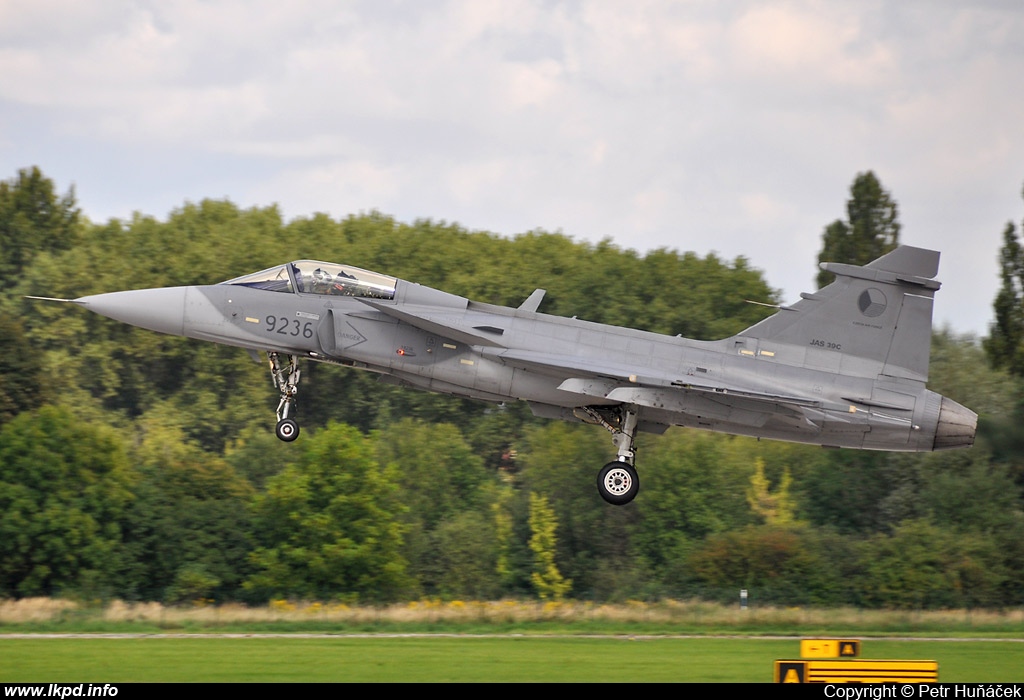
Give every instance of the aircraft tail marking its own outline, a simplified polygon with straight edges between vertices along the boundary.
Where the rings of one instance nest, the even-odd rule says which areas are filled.
[[[756,338],[763,344],[789,344],[806,349],[805,365],[836,370],[872,378],[880,375],[925,382],[928,376],[934,292],[942,286],[934,278],[938,272],[939,252],[908,246],[902,246],[863,266],[835,263],[822,263],[821,268],[836,275],[835,281],[814,293],[803,293],[799,301],[740,333],[742,337]]]

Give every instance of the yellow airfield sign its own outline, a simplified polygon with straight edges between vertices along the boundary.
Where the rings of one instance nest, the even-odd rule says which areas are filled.
[[[805,639],[800,641],[800,657],[805,658],[854,658],[860,656],[861,640],[843,639]]]
[[[840,659],[827,660],[815,659],[803,659],[799,660],[775,660],[774,683],[915,683],[938,682],[938,663],[933,660],[896,660]]]

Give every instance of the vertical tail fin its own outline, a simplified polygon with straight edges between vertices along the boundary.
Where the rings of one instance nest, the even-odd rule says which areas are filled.
[[[801,300],[742,332],[739,336],[757,338],[763,347],[769,344],[789,344],[806,350],[805,365],[839,370],[867,377],[882,375],[925,382],[928,377],[933,298],[940,285],[934,278],[938,272],[939,252],[908,246],[902,246],[863,266],[835,263],[822,263],[821,268],[836,275],[836,281],[816,292],[801,294]]]

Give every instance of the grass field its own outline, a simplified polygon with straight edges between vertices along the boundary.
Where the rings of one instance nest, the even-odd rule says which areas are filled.
[[[799,637],[862,638],[862,658],[937,660],[941,682],[1024,682],[1024,611],[882,611],[843,609],[758,608],[745,610],[698,601],[635,602],[619,605],[579,603],[421,601],[378,607],[351,607],[335,603],[275,601],[264,607],[198,604],[171,608],[157,603],[85,603],[43,598],[0,601],[0,682],[377,682],[511,681],[584,682],[771,682],[774,660],[799,657]]]
[[[80,682],[103,683],[144,682],[708,682],[771,682],[774,659],[799,657],[799,642],[793,639],[526,637],[220,637],[196,635],[185,638],[139,637],[16,638],[0,635],[0,682]],[[935,659],[940,663],[939,679],[944,682],[1024,682],[1024,643],[1017,641],[907,641],[866,639],[861,650],[865,658]]]

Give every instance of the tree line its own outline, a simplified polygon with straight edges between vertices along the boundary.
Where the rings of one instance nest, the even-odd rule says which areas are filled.
[[[420,598],[491,599],[507,596],[615,600],[697,596],[730,601],[745,587],[755,601],[783,604],[913,608],[1018,605],[1024,600],[1024,446],[1020,437],[1021,372],[999,357],[1000,328],[982,341],[939,328],[934,334],[930,386],[980,413],[978,444],[970,450],[918,455],[842,451],[677,429],[639,439],[643,493],[626,508],[607,507],[595,491],[593,467],[614,457],[614,446],[600,427],[537,420],[522,404],[491,405],[398,388],[354,370],[306,362],[298,400],[304,433],[296,443],[280,443],[271,432],[276,397],[266,368],[236,349],[139,330],[65,305],[31,303],[24,295],[67,298],[132,288],[214,283],[300,257],[344,262],[492,303],[516,306],[538,286],[548,289],[542,312],[704,339],[726,337],[760,320],[767,310],[744,300],[779,303],[778,294],[749,261],[661,249],[642,254],[603,241],[593,245],[539,229],[508,238],[427,219],[404,224],[376,211],[337,219],[321,214],[285,222],[276,207],[242,209],[227,201],[188,202],[161,220],[146,215],[94,224],[80,213],[72,190],[63,193],[35,167],[0,184],[0,596],[66,595],[182,603],[197,600],[260,602],[280,598],[373,602]],[[823,257],[861,264],[899,243],[896,203],[872,173],[863,173],[852,186],[846,219],[825,227]],[[1019,263],[1002,268],[1021,317]]]

